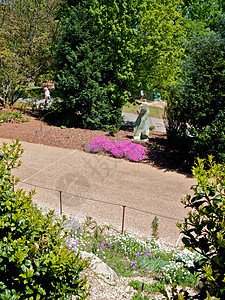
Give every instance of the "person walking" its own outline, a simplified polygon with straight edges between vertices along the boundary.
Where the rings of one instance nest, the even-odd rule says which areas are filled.
[[[45,95],[45,106],[48,106],[46,105],[50,106],[51,105],[51,101],[50,92],[48,88],[46,87],[44,87]]]

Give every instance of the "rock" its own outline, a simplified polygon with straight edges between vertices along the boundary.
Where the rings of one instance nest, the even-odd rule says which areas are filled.
[[[118,277],[116,273],[106,264],[100,259],[92,253],[84,252],[86,251],[81,251],[81,255],[83,259],[90,259],[91,263],[90,267],[92,268],[92,269],[96,274],[101,276],[106,280],[111,283],[112,283],[119,278]]]

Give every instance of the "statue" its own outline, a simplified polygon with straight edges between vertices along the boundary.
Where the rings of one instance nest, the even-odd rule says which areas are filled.
[[[141,104],[137,112],[138,112],[138,116],[135,123],[134,133],[133,136],[133,140],[142,141],[147,141],[148,139],[149,131],[149,127],[147,121],[147,120],[149,116],[149,109],[147,104]]]

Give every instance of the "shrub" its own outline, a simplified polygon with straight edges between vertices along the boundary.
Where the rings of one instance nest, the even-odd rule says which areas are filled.
[[[80,272],[87,266],[86,262],[81,260],[79,254],[72,251],[66,246],[68,232],[64,232],[63,227],[65,221],[65,217],[61,219],[55,217],[53,211],[44,216],[38,208],[34,206],[31,199],[34,192],[32,190],[28,195],[21,189],[14,191],[13,184],[18,181],[11,174],[11,169],[17,167],[22,163],[18,160],[22,153],[21,145],[17,141],[7,145],[5,142],[0,149],[0,178],[1,182],[0,187],[0,299],[67,299],[75,294],[77,300],[86,298],[86,279],[80,277]]]
[[[223,299],[225,295],[225,198],[224,194],[225,184],[225,166],[214,163],[212,156],[209,156],[208,163],[201,159],[199,159],[193,168],[193,174],[198,183],[192,187],[194,196],[187,195],[182,201],[183,204],[190,209],[188,216],[183,224],[179,224],[178,227],[181,228],[184,235],[183,240],[185,246],[196,251],[202,255],[202,257],[199,262],[195,264],[194,269],[199,273],[204,275],[202,279],[204,286],[201,293],[206,297],[206,290],[212,295]]]
[[[0,113],[0,123],[9,122],[7,123],[18,122],[26,122],[30,120],[27,118],[23,118],[22,113],[18,112],[3,112],[5,113]]]

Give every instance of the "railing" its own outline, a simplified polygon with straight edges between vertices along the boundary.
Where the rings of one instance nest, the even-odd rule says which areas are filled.
[[[169,220],[173,222],[172,224],[179,221],[179,222],[183,222],[184,221],[178,218],[170,217],[169,217],[165,215],[156,213],[155,212],[147,211],[126,205],[95,199],[78,195],[64,191],[52,188],[45,187],[19,180],[19,183],[21,183],[37,188],[56,193],[58,194],[59,203],[58,204],[58,209],[61,216],[63,214],[65,205],[71,209],[72,209],[74,203],[74,207],[78,207],[79,206],[84,205],[85,201],[99,203],[105,205],[109,205],[122,208],[121,217],[121,232],[124,233],[125,229],[125,222],[127,219],[128,210],[133,211],[137,213],[148,215],[151,215],[155,217],[162,218]],[[72,202],[70,200],[68,204],[64,203],[63,197],[67,196],[72,197],[83,200],[82,204],[79,204],[79,200],[77,203],[76,201]],[[180,233],[177,238],[177,241],[176,243],[177,245],[180,239]],[[169,224],[167,227],[168,227],[169,230]],[[118,218],[118,213],[117,216]]]

